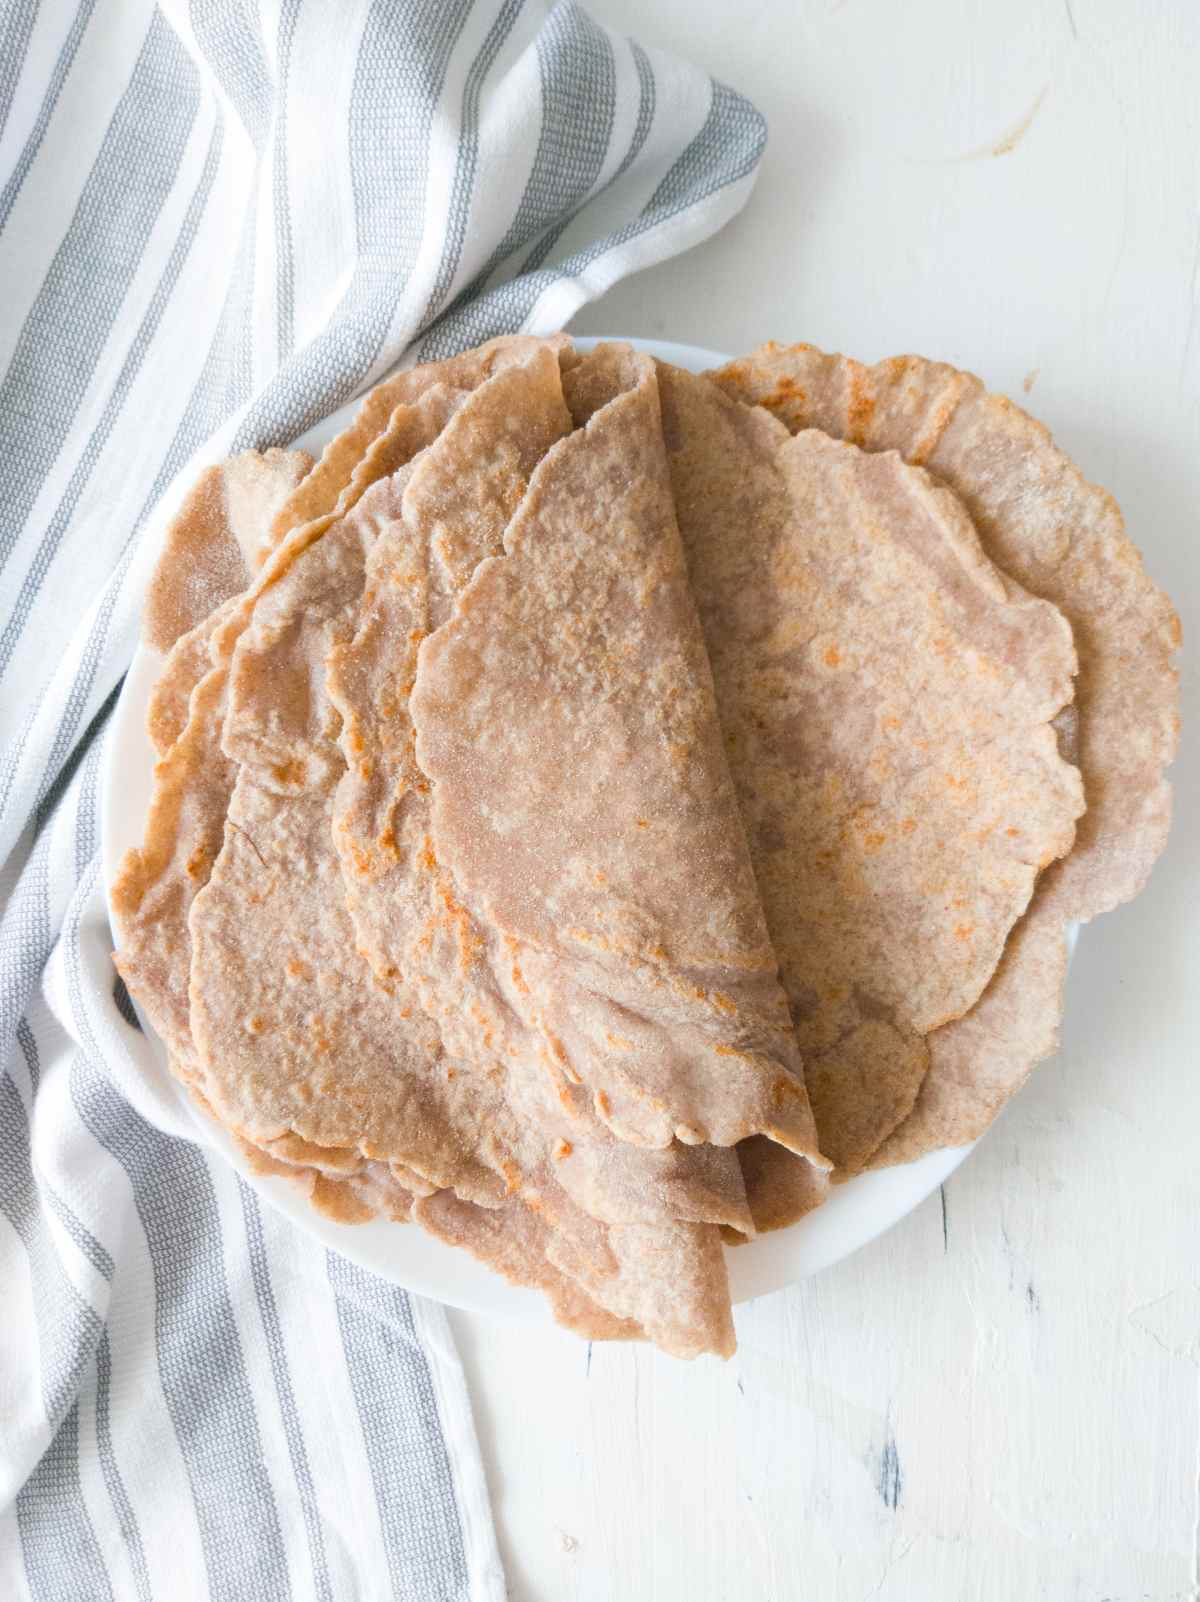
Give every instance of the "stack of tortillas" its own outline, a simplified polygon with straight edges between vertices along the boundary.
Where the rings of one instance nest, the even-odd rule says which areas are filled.
[[[165,655],[148,722],[159,757],[145,839],[112,886],[121,971],[190,1090],[262,1166],[289,1174],[338,1219],[407,1219],[548,1296],[558,1319],[590,1337],[647,1338],[680,1355],[733,1350],[723,1244],[796,1221],[844,1177],[975,1138],[1057,1038],[1069,928],[1135,893],[1166,839],[1177,710],[1174,613],[1146,576],[1112,499],[1085,480],[1037,423],[964,373],[911,357],[869,368],[804,347],[769,348],[702,378],[613,344],[583,356],[562,338],[505,340],[385,382],[315,465],[300,452],[249,453],[205,473],[170,531],[146,609],[146,641]]]

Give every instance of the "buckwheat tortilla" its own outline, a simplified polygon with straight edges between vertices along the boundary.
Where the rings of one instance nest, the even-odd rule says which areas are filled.
[[[415,403],[396,409],[381,440],[388,442],[392,472],[373,483],[349,513],[332,523],[318,539],[297,550],[291,562],[257,598],[231,658],[229,710],[224,727],[223,747],[229,758],[253,770],[261,781],[285,793],[301,793],[333,783],[344,767],[337,744],[338,719],[324,692],[325,662],[330,653],[352,633],[363,592],[367,556],[382,531],[400,521],[405,488],[421,457],[448,427],[469,394],[437,384],[426,390]]]
[[[498,992],[494,964],[482,959],[486,945],[429,848],[429,784],[414,760],[408,706],[419,640],[450,614],[453,600],[483,558],[501,551],[504,529],[537,457],[514,424],[539,416],[529,396],[518,406],[514,387],[524,381],[516,371],[496,376],[474,396],[415,472],[404,496],[404,518],[379,538],[368,558],[366,592],[355,637],[327,655],[327,685],[342,718],[341,744],[347,767],[339,786],[334,831],[358,939],[387,987],[412,981],[456,1062],[501,1081],[519,1125],[508,1133],[508,1175],[526,1203],[555,1234],[570,1233],[578,1267],[581,1209],[617,1229],[618,1240],[644,1255],[656,1237],[619,1232],[626,1223],[664,1224],[672,1252],[693,1252],[676,1223],[725,1222],[747,1231],[752,1227],[734,1154],[671,1146],[661,1152],[624,1148],[596,1118],[584,1093],[554,1081],[543,1061],[547,1049],[536,1031],[520,1027]],[[603,1241],[602,1261],[590,1264],[605,1297],[616,1296],[661,1344],[691,1350],[698,1326],[681,1327],[669,1256],[659,1241],[657,1277],[648,1276],[640,1259],[630,1262],[589,1224],[589,1242]],[[729,1339],[727,1290],[707,1316],[703,1343],[724,1350]],[[458,1217],[469,1247],[487,1259],[493,1223],[464,1211]],[[569,431],[556,361],[540,359],[545,397],[556,396],[555,430]],[[548,1151],[555,1179],[544,1179]]]
[[[690,1358],[708,1353],[723,1357],[731,1356],[736,1346],[729,1299],[727,1274],[720,1235],[716,1228],[630,1224],[609,1228],[608,1237],[622,1271],[595,1267],[561,1231],[550,1238],[546,1257],[617,1317],[641,1323],[652,1340],[671,1355]],[[656,1308],[662,1321],[647,1320],[646,1305]]]
[[[757,1135],[740,1142],[737,1151],[755,1233],[761,1233],[786,1227],[821,1205],[829,1195],[830,1177],[764,1136]],[[724,1226],[721,1237],[730,1245],[743,1245],[750,1238],[747,1234]],[[874,1107],[876,1099],[873,1094],[870,1105]]]
[[[470,1199],[495,1202],[505,1194],[502,1180],[463,1145],[456,1129],[470,1126],[473,1102],[467,1086],[447,1075],[437,1029],[413,1004],[399,1017],[391,996],[368,980],[344,904],[331,830],[332,794],[340,755],[321,680],[323,658],[340,633],[348,633],[363,580],[365,553],[382,526],[402,515],[403,472],[375,483],[352,510],[295,558],[252,613],[230,677],[237,687],[226,726],[253,762],[242,763],[229,801],[224,845],[191,909],[190,1026],[209,1098],[223,1120],[261,1146],[293,1132],[315,1146],[356,1148],[364,1157],[400,1162],[436,1187],[453,1186]],[[274,743],[249,738],[258,713]],[[271,690],[277,682],[285,689],[278,708]]]
[[[270,525],[275,543],[295,529],[332,513],[374,441],[383,433],[397,407],[412,405],[426,389],[440,384],[449,389],[472,390],[509,364],[522,365],[538,350],[558,352],[569,344],[565,336],[539,337],[505,335],[443,361],[407,369],[382,382],[367,394],[352,424],[325,447],[321,459],[292,495],[279,506]]]
[[[413,1217],[429,1232],[447,1244],[465,1250],[511,1282],[537,1289],[547,1298],[557,1323],[588,1340],[634,1340],[644,1338],[640,1325],[607,1312],[584,1293],[575,1281],[553,1266],[547,1256],[551,1233],[537,1213],[519,1201],[510,1201],[495,1209],[481,1209],[444,1189],[414,1204]]]
[[[414,1203],[412,1217],[445,1242],[462,1247],[513,1282],[539,1289],[547,1298],[558,1321],[589,1339],[650,1339],[674,1356],[693,1357],[706,1352],[728,1357],[735,1345],[724,1260],[717,1230],[680,1225],[604,1225],[563,1201],[551,1182],[523,1205],[514,1198],[496,1208],[482,1209],[443,1191]]]
[[[228,660],[212,663],[216,641],[247,615],[241,594],[219,599],[212,615],[175,637],[149,707],[147,728],[160,756],[142,847],[128,852],[110,892],[120,949],[116,965],[167,1046],[172,1070],[197,1092],[204,1077],[190,1026],[189,977],[191,950],[188,921],[193,898],[205,885],[222,844],[236,767],[222,750],[221,738],[228,707]],[[166,618],[183,621],[182,602],[170,609],[166,597],[189,593],[175,571],[200,545],[199,529],[218,544],[235,545],[243,554],[242,585],[251,578],[245,554],[252,549],[255,518],[263,528],[284,484],[298,473],[300,454],[279,452],[251,463],[252,452],[206,474],[168,533],[156,576],[159,647],[171,643]],[[417,406],[394,409],[382,434],[372,442],[319,533],[339,514],[349,512],[374,473],[399,462],[401,448],[418,449],[432,438],[446,411],[437,398],[423,407],[419,396]],[[414,415],[423,421],[425,433],[410,427]]]
[[[559,337],[505,339],[380,384],[314,467],[302,452],[247,453],[202,476],[171,529],[147,601],[146,638],[167,656],[147,716],[158,760],[145,838],[111,887],[124,976],[166,1044],[172,1068],[260,1171],[286,1178],[334,1220],[406,1219],[547,1298],[558,1321],[591,1339],[646,1339],[681,1357],[734,1350],[723,1248],[820,1206],[834,1178],[974,1137],[1055,1039],[1066,963],[1064,927],[1134,893],[1165,837],[1176,714],[1174,614],[1143,573],[1111,498],[1085,482],[1040,427],[966,375],[909,357],[871,369],[804,348],[763,350],[702,380],[609,345],[583,357]]]
[[[514,389],[523,376],[513,368],[479,391],[414,473],[404,495],[404,518],[383,533],[368,556],[366,590],[354,638],[331,649],[326,659],[327,689],[342,718],[340,741],[347,764],[337,792],[334,831],[357,937],[384,985],[403,972],[418,986],[453,1055],[484,1062],[518,1060],[524,1083],[518,1095],[524,1116],[553,1137],[561,1181],[593,1211],[617,1221],[687,1218],[750,1227],[736,1163],[707,1150],[688,1151],[673,1145],[656,1154],[623,1148],[592,1116],[585,1095],[557,1080],[543,1063],[548,1051],[538,1032],[520,1029],[496,979],[500,969],[512,977],[515,958],[501,939],[498,958],[485,959],[487,932],[474,925],[431,851],[429,783],[415,760],[408,703],[421,639],[451,614],[453,598],[485,556],[501,553],[503,531],[532,463],[528,438],[506,471],[506,449],[522,439],[512,420],[523,415],[526,434],[539,411],[528,394],[518,408]],[[558,410],[543,426],[567,433],[556,361],[541,370]]]
[[[306,1160],[278,1156],[235,1134],[233,1140],[253,1173],[285,1179],[300,1191],[315,1210],[341,1224],[363,1223],[380,1216],[402,1223],[411,1217],[415,1196],[425,1194],[428,1187],[401,1183],[390,1165],[364,1160],[359,1154],[346,1152],[335,1154],[344,1160],[332,1163],[330,1152],[314,1147]]]
[[[164,758],[188,726],[191,694],[212,667],[210,644],[213,635],[234,609],[237,597],[230,597],[209,616],[176,639],[167,654],[162,671],[152,690],[147,715],[147,731],[158,756]]]
[[[481,563],[446,623],[422,644],[411,704],[419,766],[433,785],[432,848],[477,922],[505,939],[521,980],[509,986],[512,1010],[539,1026],[566,1079],[586,1085],[601,1118],[626,1142],[662,1148],[677,1140],[726,1146],[760,1130],[822,1166],[788,1015],[724,756],[703,641],[688,586],[672,504],[653,362],[625,351],[619,358],[618,392],[543,461],[504,537],[504,556]]]
[[[872,451],[895,450],[955,490],[972,520],[984,549],[997,566],[1032,593],[1056,604],[1071,624],[1078,656],[1074,718],[1060,718],[1060,741],[1082,772],[1087,807],[1069,855],[1045,873],[1024,921],[1032,926],[999,969],[987,998],[987,1021],[952,1022],[931,1038],[932,1066],[910,1119],[880,1153],[880,1161],[906,1161],[924,1150],[971,1141],[1055,1042],[1061,985],[1050,977],[1065,971],[1065,928],[1117,906],[1139,891],[1168,836],[1171,794],[1165,775],[1178,741],[1178,678],[1170,659],[1180,640],[1179,622],[1166,596],[1149,579],[1112,495],[1088,482],[1042,426],[1003,396],[990,394],[975,376],[909,355],[868,366],[806,346],[767,346],[709,376],[728,394],[768,409],[793,432],[813,427]],[[964,1067],[981,1030],[989,1040],[987,1083],[974,1084]],[[1022,1002],[1028,994],[1054,1004],[1050,1025]],[[996,1031],[999,1020],[1018,1025],[1006,1045]]]
[[[802,1052],[822,1149],[837,1162],[839,1178],[858,1171],[912,1108],[929,1063],[928,1035],[970,1009],[985,988],[1040,869],[1069,849],[1082,803],[1078,773],[1059,756],[1051,721],[1069,699],[1075,662],[1069,627],[1055,608],[1029,596],[988,562],[957,499],[893,454],[872,456],[811,430],[794,437],[765,411],[743,407],[700,378],[668,368],[660,374],[677,509],[744,822]]]
[[[187,724],[158,762],[142,847],[129,850],[109,891],[119,946],[115,959],[119,971],[167,1047],[175,1071],[188,1082],[199,1075],[189,1025],[187,920],[192,902],[221,849],[233,774],[220,748],[220,730],[226,699],[225,670],[210,671],[193,690]]]
[[[282,1138],[386,1160],[487,1210],[513,1193],[558,1233],[570,1229],[572,1267],[600,1294],[672,1351],[729,1348],[728,1290],[703,1309],[679,1298],[676,1283],[696,1254],[685,1227],[614,1225],[611,1242],[604,1226],[582,1216],[547,1168],[551,1145],[561,1162],[574,1148],[527,1116],[542,1104],[527,1098],[518,1121],[503,1097],[503,1066],[483,1075],[446,1056],[438,1031],[399,972],[373,984],[357,950],[345,907],[337,896],[331,796],[343,763],[323,672],[348,643],[363,590],[376,581],[408,593],[410,573],[367,567],[376,545],[409,527],[414,507],[434,504],[429,589],[461,583],[470,570],[471,523],[488,521],[495,483],[495,541],[538,456],[570,427],[553,352],[543,351],[489,379],[463,403],[419,461],[368,489],[354,510],[302,549],[260,590],[233,652],[224,746],[242,761],[229,809],[225,848],[192,912],[191,1024],[209,1096],[222,1119],[274,1154]],[[637,1202],[644,1212],[669,1173],[672,1158],[649,1153]],[[724,1206],[718,1217],[750,1227],[736,1161],[731,1161],[741,1207]],[[558,396],[557,411],[540,409],[532,392],[548,385]],[[459,460],[480,463],[479,482],[457,472]],[[484,1254],[491,1226],[477,1219]],[[359,777],[369,758],[352,752]],[[705,1157],[692,1165],[700,1177],[711,1165]]]
[[[271,449],[262,454],[251,450],[203,472],[170,526],[146,596],[141,632],[146,644],[169,655],[153,691],[147,717],[147,730],[159,756],[164,755],[186,727],[190,694],[211,665],[210,639],[272,547],[271,525],[278,512],[313,466],[307,452]]]
[[[263,453],[248,451],[202,473],[170,526],[144,602],[142,636],[152,646],[165,652],[183,635],[201,625],[221,603],[244,589],[249,575],[267,553],[262,534],[312,467],[312,458],[306,452],[271,449]]]
[[[1033,909],[1015,926],[990,984],[969,1014],[929,1036],[930,1066],[915,1111],[892,1133],[875,1156],[873,1167],[910,1161],[931,1150],[964,1144],[978,1137],[1035,1064],[1055,1052],[1069,958],[1061,924],[1051,916],[1038,913],[1036,899]]]

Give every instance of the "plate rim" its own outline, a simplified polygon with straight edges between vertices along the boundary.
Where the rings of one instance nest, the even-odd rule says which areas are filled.
[[[415,1227],[398,1234],[396,1224],[380,1218],[357,1226],[337,1223],[316,1212],[296,1186],[281,1177],[256,1172],[225,1129],[198,1107],[169,1069],[164,1045],[137,1008],[156,1071],[172,1089],[199,1141],[217,1150],[260,1198],[316,1240],[401,1287],[466,1311],[553,1327],[549,1305],[537,1290],[513,1285],[466,1253],[442,1243]],[[864,1173],[834,1187],[822,1207],[785,1229],[767,1233],[737,1248],[726,1248],[732,1302],[737,1306],[804,1280],[861,1250],[917,1209],[969,1156],[974,1144],[931,1152],[913,1162]],[[139,640],[113,713],[101,777],[101,856],[106,910],[116,938],[110,891],[119,862],[130,845],[139,843],[151,786],[153,753],[145,728],[145,709],[162,656]],[[576,347],[587,351],[604,342],[618,341],[697,373],[731,359],[721,352],[668,340],[611,334],[572,337]],[[350,419],[361,403],[361,396],[340,407],[293,442],[317,453]],[[163,538],[167,509],[160,507],[147,538]],[[393,1262],[392,1242],[407,1242]]]

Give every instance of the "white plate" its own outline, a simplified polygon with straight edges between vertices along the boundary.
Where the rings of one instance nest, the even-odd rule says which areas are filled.
[[[165,1050],[160,1052],[162,1072],[201,1129],[201,1138],[218,1148],[258,1194],[311,1235],[397,1284],[454,1306],[536,1322],[549,1321],[547,1306],[538,1293],[511,1286],[461,1251],[445,1246],[419,1229],[379,1220],[365,1225],[339,1225],[317,1214],[287,1180],[255,1174],[224,1131],[200,1112],[168,1072]],[[972,1147],[936,1151],[910,1164],[863,1175],[835,1188],[826,1204],[790,1228],[770,1234],[727,1253],[733,1300],[738,1303],[791,1284],[849,1255],[910,1213],[959,1166]],[[106,886],[111,884],[126,849],[140,843],[149,800],[154,756],[145,728],[145,713],[162,658],[141,646],[131,665],[116,710],[102,787],[102,851]],[[726,361],[720,353],[674,343],[633,339],[629,342],[653,355],[696,372]],[[340,409],[296,442],[315,454],[351,420],[357,401]],[[599,341],[581,338],[575,343],[586,350]]]

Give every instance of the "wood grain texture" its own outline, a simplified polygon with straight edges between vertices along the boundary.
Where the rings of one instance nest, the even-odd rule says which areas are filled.
[[[743,1602],[801,1598],[1021,1602],[1169,1601],[1200,1596],[1200,985],[1200,839],[1195,661],[1184,654],[1184,735],[1173,842],[1143,897],[1084,932],[1072,974],[1061,1055],[1036,1075],[945,1190],[889,1236],[813,1281],[740,1310],[738,1357],[681,1366],[639,1349],[585,1348],[556,1332],[453,1317],[475,1402],[513,1602]],[[1200,637],[1200,9],[1184,0],[1060,0],[753,3],[592,0],[605,20],[699,61],[752,96],[770,116],[772,136],[761,182],[744,216],[703,249],[619,286],[577,320],[579,332],[629,331],[741,351],[763,338],[805,339],[870,360],[910,348],[966,366],[1036,411],[1092,476],[1116,492],[1153,574],[1173,592],[1189,639]]]

